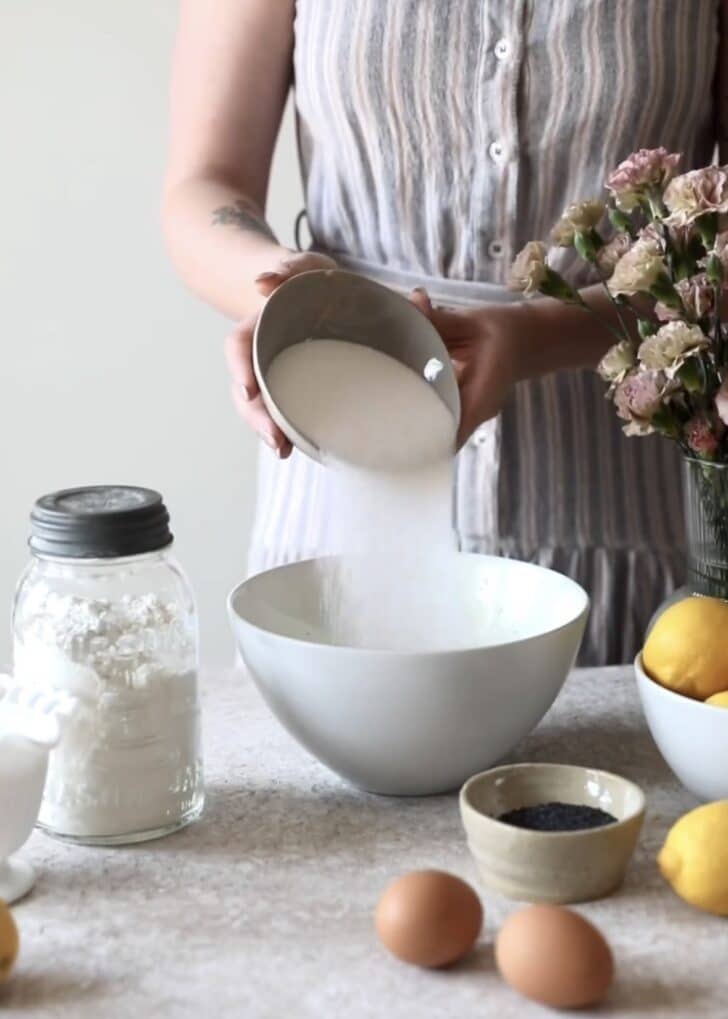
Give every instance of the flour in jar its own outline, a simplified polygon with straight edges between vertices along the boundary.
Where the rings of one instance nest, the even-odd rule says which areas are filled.
[[[336,557],[321,563],[322,616],[327,640],[338,645],[406,651],[433,650],[472,645],[473,607],[465,604],[458,583],[458,554],[452,520],[455,437],[456,427],[452,414],[429,382],[399,361],[370,347],[335,339],[312,339],[285,349],[271,362],[266,379],[272,396],[298,430],[322,451],[322,459],[332,472],[331,518],[326,523]]]
[[[16,639],[14,651],[15,678],[28,685],[65,692],[76,699],[76,710],[65,728],[63,739],[51,755],[39,820],[40,825],[68,837],[103,838],[153,831],[176,823],[202,803],[202,782],[196,671],[185,664],[193,659],[187,625],[179,606],[151,594],[126,595],[115,601],[55,591],[39,583],[24,600],[22,638]]]

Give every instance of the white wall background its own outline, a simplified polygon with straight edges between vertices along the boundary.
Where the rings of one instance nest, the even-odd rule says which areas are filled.
[[[243,575],[254,498],[256,445],[230,407],[221,345],[228,323],[183,291],[166,260],[158,225],[159,196],[165,148],[167,83],[177,4],[171,0],[2,0],[0,7],[0,122],[3,138],[0,177],[0,665],[10,659],[10,631],[5,611],[26,558],[27,515],[36,496],[59,487],[106,482],[143,484],[161,490],[171,511],[179,557],[190,575],[199,599],[205,662],[230,662],[233,650],[225,616],[225,594]],[[293,219],[301,201],[290,110],[279,143],[269,198],[269,216],[281,239],[291,244]]]

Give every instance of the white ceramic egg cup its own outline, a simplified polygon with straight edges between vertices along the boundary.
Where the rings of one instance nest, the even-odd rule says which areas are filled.
[[[35,871],[29,863],[13,856],[27,841],[37,820],[47,773],[49,753],[60,741],[64,722],[75,709],[74,698],[16,684],[10,677],[0,676],[0,899],[10,904],[25,896],[35,884]]]

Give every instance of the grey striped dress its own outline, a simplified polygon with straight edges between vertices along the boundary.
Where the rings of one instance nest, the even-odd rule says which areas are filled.
[[[711,162],[716,138],[713,86],[717,59],[719,0],[297,0],[294,69],[301,161],[313,245],[334,255],[339,262],[405,291],[420,283],[445,304],[467,304],[508,299],[504,287],[510,261],[527,239],[545,237],[568,201],[599,194],[607,171],[634,149],[661,145],[684,153],[686,168]],[[593,607],[582,663],[617,663],[633,656],[652,611],[682,578],[684,539],[678,454],[667,441],[625,438],[595,374],[576,371],[519,384],[498,420],[481,427],[458,456],[456,521],[463,550],[518,556],[570,574],[592,593]],[[262,449],[257,516],[249,562],[251,572],[326,551],[327,472],[298,454],[284,464]],[[583,283],[563,253],[560,268],[576,283]]]

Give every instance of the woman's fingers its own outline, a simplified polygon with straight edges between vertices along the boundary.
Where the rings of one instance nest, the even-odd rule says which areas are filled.
[[[252,353],[254,331],[257,320],[257,314],[242,321],[225,339],[224,347],[226,359],[234,387],[238,387],[246,400],[250,401],[257,395],[259,391],[253,368]]]
[[[257,289],[262,296],[269,297],[281,283],[291,274],[283,270],[278,271],[269,271],[259,274],[254,281]]]
[[[282,431],[271,419],[259,395],[248,401],[238,387],[233,383],[231,388],[234,403],[241,417],[282,460],[290,455],[292,449],[291,444]]]
[[[435,326],[440,334],[443,341],[447,347],[457,380],[461,384],[468,371],[471,347],[461,339],[465,323],[461,314],[444,309],[435,307],[431,302],[428,294],[424,288],[418,287],[409,294],[409,299]]]
[[[336,263],[331,257],[315,251],[301,251],[294,252],[282,259],[278,268],[285,271],[290,275],[295,275],[299,273],[312,270],[330,269],[336,268]]]
[[[445,342],[471,338],[473,331],[473,324],[471,318],[463,311],[432,305],[429,317],[435,327],[440,333]]]
[[[418,287],[410,292],[409,299],[427,318],[431,318],[433,308],[429,296],[424,288]]]
[[[474,382],[472,378],[460,386],[461,406],[461,416],[457,439],[457,448],[460,449],[470,437],[481,422],[477,410],[477,394]]]
[[[256,288],[263,296],[268,297],[286,280],[301,273],[317,269],[335,268],[336,264],[330,257],[316,252],[291,252],[291,254],[282,260],[270,270],[259,274],[255,279]]]
[[[469,363],[466,359],[451,355],[451,362],[458,384],[462,385],[468,373]]]
[[[409,299],[432,323],[452,353],[452,348],[460,345],[464,346],[472,340],[473,332],[473,324],[471,318],[464,312],[460,310],[433,305],[428,294],[424,289],[419,287],[410,292]]]
[[[231,378],[231,389],[234,403],[240,415],[282,459],[286,457],[292,452],[290,443],[268,414],[262,401],[252,365],[252,347],[254,330],[257,316],[252,316],[244,321],[227,336],[225,342],[225,354]]]
[[[276,426],[263,404],[254,372],[252,359],[253,339],[258,316],[256,314],[241,322],[225,339],[225,354],[232,382],[231,388],[234,403],[240,415],[282,459],[288,457],[292,450],[291,444],[282,431]],[[292,252],[269,270],[255,278],[256,289],[267,298],[288,278],[308,270],[335,268],[335,262],[327,256],[313,252]]]
[[[458,440],[460,444],[464,443],[481,424],[494,418],[500,413],[507,398],[512,384],[512,378],[504,370],[493,350],[483,346],[479,357],[469,362],[468,370],[460,387],[461,403],[461,422]]]

